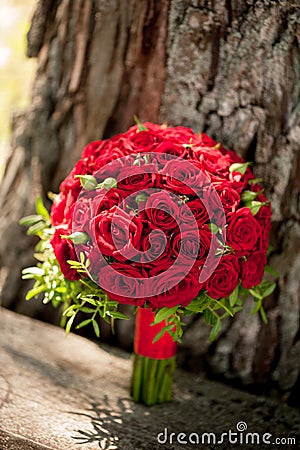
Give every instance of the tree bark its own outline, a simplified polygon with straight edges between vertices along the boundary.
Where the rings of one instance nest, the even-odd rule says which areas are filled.
[[[132,124],[134,113],[142,120],[166,122],[171,125],[185,125],[206,133],[253,162],[256,175],[263,177],[267,195],[272,200],[273,216],[271,263],[281,274],[278,288],[266,304],[270,324],[265,327],[257,316],[249,316],[250,304],[233,320],[227,322],[220,336],[212,346],[207,339],[209,330],[198,319],[189,324],[179,356],[180,364],[192,370],[204,370],[211,375],[259,390],[278,390],[292,402],[299,382],[300,364],[299,301],[300,279],[300,222],[299,150],[300,132],[300,53],[299,49],[300,31],[299,9],[297,2],[264,0],[160,0],[75,0],[39,0],[28,36],[28,56],[38,58],[38,68],[29,110],[14,117],[11,153],[1,188],[0,255],[3,305],[19,311],[45,318],[45,308],[37,303],[25,303],[21,295],[24,289],[19,280],[20,268],[31,263],[32,245],[16,222],[22,216],[32,212],[35,194],[57,191],[59,184],[79,157],[83,147],[89,141],[124,131]],[[128,329],[119,326],[119,342],[129,346]]]

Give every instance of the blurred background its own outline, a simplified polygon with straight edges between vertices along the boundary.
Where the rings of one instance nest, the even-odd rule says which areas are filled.
[[[8,0],[0,3],[0,15],[1,19],[0,28],[0,114],[1,119],[0,124],[0,181],[3,175],[5,161],[8,155],[11,127],[11,117],[13,112],[24,108],[29,105],[34,72],[36,65],[36,61],[31,59],[26,58],[26,47],[27,43],[26,36],[30,25],[30,21],[36,2],[35,0]]]
[[[270,263],[280,274],[278,287],[265,303],[269,322],[266,327],[258,316],[250,316],[251,302],[232,320],[227,321],[218,339],[212,344],[208,341],[209,330],[198,317],[187,326],[178,356],[179,365],[190,371],[201,373],[251,391],[279,397],[293,405],[299,404],[300,370],[300,179],[300,10],[298,2],[265,0],[251,1],[137,0],[59,0],[7,1],[0,3],[1,148],[0,223],[0,300],[3,307],[49,322],[58,323],[58,312],[36,300],[24,301],[28,285],[21,278],[21,269],[34,264],[33,251],[35,240],[28,237],[18,222],[21,217],[33,213],[36,195],[41,195],[49,208],[48,191],[57,192],[60,183],[69,172],[88,142],[125,131],[132,124],[134,113],[142,120],[193,127],[194,131],[206,133],[253,163],[255,175],[263,178],[266,195],[272,201],[273,215]],[[119,324],[115,337],[105,328],[102,338],[128,350],[132,349],[133,321]]]

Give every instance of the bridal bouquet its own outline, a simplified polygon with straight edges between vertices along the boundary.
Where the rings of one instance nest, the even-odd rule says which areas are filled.
[[[171,399],[176,350],[182,336],[185,316],[200,313],[211,328],[212,341],[221,329],[222,320],[237,313],[250,295],[254,301],[253,313],[259,311],[263,320],[267,321],[262,302],[275,289],[275,283],[263,279],[267,261],[268,238],[270,227],[271,207],[264,194],[259,180],[254,177],[249,163],[204,134],[197,134],[188,128],[137,122],[129,131],[110,138],[90,143],[83,151],[82,156],[60,187],[60,193],[54,196],[50,215],[39,198],[37,202],[37,215],[26,217],[20,223],[29,226],[28,234],[37,234],[40,239],[36,249],[37,266],[25,269],[22,277],[36,280],[26,299],[43,295],[43,303],[52,302],[55,307],[62,305],[63,322],[68,333],[74,323],[77,329],[91,324],[98,337],[100,333],[99,318],[113,324],[115,319],[128,319],[118,308],[120,304],[133,304],[136,315],[136,327],[134,344],[135,356],[132,381],[132,394],[135,401],[153,404]]]

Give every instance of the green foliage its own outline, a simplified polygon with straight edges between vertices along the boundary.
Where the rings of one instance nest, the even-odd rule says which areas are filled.
[[[67,279],[63,276],[50,243],[53,232],[49,218],[49,214],[43,204],[41,199],[38,199],[36,205],[37,214],[28,216],[20,220],[20,224],[29,227],[27,233],[31,235],[37,235],[40,239],[35,249],[36,253],[34,255],[38,262],[36,266],[25,268],[22,272],[22,279],[34,279],[34,284],[25,297],[27,301],[42,296],[44,305],[51,302],[54,308],[62,307],[62,316],[61,325],[66,327],[66,333],[69,333],[78,313],[82,313],[90,317],[80,322],[75,328],[78,329],[91,324],[97,337],[101,336],[98,322],[99,318],[103,319],[114,328],[114,319],[129,319],[126,315],[118,311],[118,302],[110,300],[107,295],[89,276],[89,261],[85,259],[84,254],[80,253],[80,261],[69,261],[70,267],[75,269],[82,275],[81,279],[73,281]]]
[[[254,201],[247,202],[246,201],[245,206],[249,208],[250,209],[252,214],[255,215],[257,214],[262,206],[266,204],[267,203],[263,202],[252,200]]]
[[[138,127],[138,131],[148,131],[148,128],[143,125],[140,121],[138,117],[135,114],[133,117],[135,122]]]
[[[245,174],[248,166],[252,164],[250,162],[246,162],[244,163],[233,163],[229,168],[229,172],[237,172],[241,174]]]
[[[232,317],[242,309],[244,300],[248,301],[251,295],[255,304],[250,314],[259,313],[264,323],[267,323],[267,316],[263,306],[263,300],[273,293],[276,287],[276,281],[269,281],[263,280],[260,284],[249,290],[244,288],[239,284],[229,297],[217,300],[210,297],[206,292],[202,292],[190,303],[185,307],[176,306],[172,308],[162,308],[157,311],[153,325],[165,320],[166,324],[162,330],[156,336],[153,342],[158,341],[166,331],[172,336],[175,341],[181,342],[181,337],[183,333],[183,328],[186,324],[182,321],[182,317],[197,314],[203,317],[206,324],[212,327],[210,334],[210,342],[214,341],[222,329],[222,322],[225,318]],[[268,266],[266,266],[266,271],[272,274],[274,278],[278,278],[278,273]]]
[[[108,295],[94,282],[89,272],[90,261],[86,259],[84,253],[79,254],[79,261],[69,260],[70,268],[75,269],[81,276],[80,280],[70,281],[64,277],[54,254],[50,241],[54,231],[51,225],[48,212],[39,197],[36,203],[37,214],[28,216],[20,220],[20,224],[28,227],[27,234],[39,236],[40,240],[36,247],[35,257],[38,261],[37,266],[27,268],[22,271],[23,279],[32,279],[36,282],[26,296],[27,300],[43,296],[43,304],[51,302],[53,306],[62,308],[62,319],[61,323],[66,329],[66,333],[69,333],[78,314],[82,313],[86,318],[76,325],[76,330],[92,324],[96,336],[100,337],[99,318],[110,324],[114,330],[114,319],[127,319],[129,318],[118,310],[119,303],[109,299]],[[274,292],[276,286],[276,281],[263,280],[260,284],[248,290],[238,285],[228,298],[216,299],[211,298],[206,292],[200,292],[198,296],[184,308],[178,305],[171,308],[165,307],[158,309],[152,326],[165,321],[165,325],[152,342],[158,341],[167,331],[175,341],[180,342],[185,324],[183,320],[184,316],[199,314],[211,328],[210,338],[212,342],[222,330],[222,320],[233,316],[242,309],[243,302],[252,296],[255,304],[252,310],[252,315],[259,312],[263,321],[267,324],[267,317],[263,307],[263,300]],[[74,240],[85,241],[84,233],[75,234],[65,237]],[[279,277],[277,272],[268,265],[264,270],[275,279]]]

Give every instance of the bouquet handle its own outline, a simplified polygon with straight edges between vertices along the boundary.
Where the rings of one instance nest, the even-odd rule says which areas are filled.
[[[152,325],[155,315],[151,309],[138,307],[136,318],[136,322],[134,342],[134,357],[132,381],[132,397],[135,402],[139,403],[143,403],[149,406],[154,404],[166,402],[172,400],[173,383],[173,378],[176,366],[176,361],[177,343],[173,341],[172,337],[166,331],[163,335],[157,342],[153,343],[153,339],[162,329],[165,325],[165,321]]]

